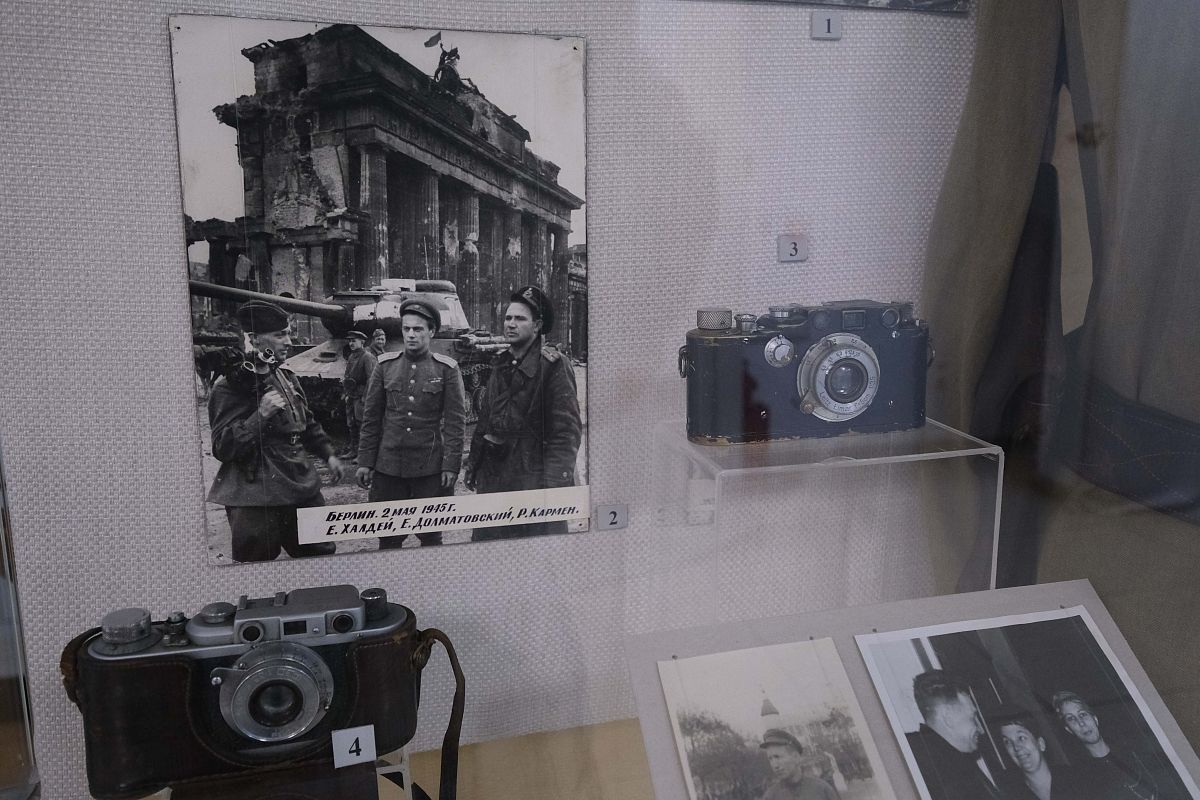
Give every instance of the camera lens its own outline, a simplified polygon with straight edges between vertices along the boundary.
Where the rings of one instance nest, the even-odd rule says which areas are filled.
[[[867,374],[861,362],[855,359],[842,359],[834,364],[830,369],[826,378],[826,388],[830,396],[840,403],[850,404],[861,396],[867,385]]]
[[[858,336],[845,332],[838,332],[824,337],[810,347],[804,356],[797,374],[797,389],[803,410],[818,419],[836,423],[846,422],[866,412],[879,390],[879,360],[868,343]]]
[[[315,651],[296,643],[280,641],[266,641],[249,649],[228,667],[217,667],[210,675],[220,687],[218,702],[222,716],[233,731],[247,738],[263,742],[281,742],[294,740],[312,730],[331,708],[335,690],[333,676],[329,667]]]
[[[302,695],[293,685],[283,682],[272,682],[263,685],[254,692],[248,703],[248,710],[252,719],[260,725],[271,728],[275,728],[288,724],[297,718],[303,709]]]

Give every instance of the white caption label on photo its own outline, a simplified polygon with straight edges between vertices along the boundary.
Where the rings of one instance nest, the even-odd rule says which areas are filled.
[[[456,496],[304,508],[297,509],[299,543],[306,544],[383,537],[394,535],[585,519],[589,517],[590,497],[588,485],[557,488]]]
[[[347,729],[336,730],[331,733],[335,768],[340,768],[366,762],[373,762],[376,758],[376,748],[373,724]]]

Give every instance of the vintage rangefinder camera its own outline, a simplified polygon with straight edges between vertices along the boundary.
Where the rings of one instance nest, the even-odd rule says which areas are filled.
[[[736,314],[727,309],[699,309],[696,328],[687,333],[686,344],[679,351],[680,374],[687,379],[687,435],[693,443],[726,444],[789,438],[828,437],[851,431],[874,432],[920,427],[925,421],[926,372],[931,354],[927,324],[913,317],[912,304],[861,300],[834,302],[812,307],[796,305],[771,306],[767,315]]]
[[[454,749],[461,717],[461,672],[448,640],[438,630],[417,631],[412,611],[387,599],[386,591],[342,585],[282,592],[268,598],[210,603],[191,619],[177,611],[161,622],[152,622],[148,611],[138,608],[115,610],[104,617],[102,627],[79,635],[64,651],[62,665],[66,690],[83,713],[90,789],[96,798],[125,798],[180,784],[195,784],[256,770],[265,771],[332,758],[330,733],[340,729],[373,724],[378,754],[394,750],[410,740],[416,728],[421,674],[435,639],[446,646],[459,683],[454,709]]]

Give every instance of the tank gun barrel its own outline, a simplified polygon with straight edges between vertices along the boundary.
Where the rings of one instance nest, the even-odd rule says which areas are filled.
[[[458,336],[458,340],[460,344],[467,347],[482,348],[494,347],[498,349],[509,346],[510,342],[506,337],[498,335],[482,335],[471,333]]]
[[[290,313],[297,313],[320,318],[334,324],[326,326],[333,330],[349,330],[353,325],[353,312],[344,306],[285,297],[193,280],[189,280],[189,289],[192,295],[243,302],[258,300],[274,303]]]

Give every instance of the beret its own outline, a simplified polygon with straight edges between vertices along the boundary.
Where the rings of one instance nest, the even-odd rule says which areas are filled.
[[[541,335],[548,334],[553,327],[555,316],[553,304],[545,293],[538,286],[529,285],[518,290],[510,296],[510,301],[522,303],[531,309],[535,318],[542,320]]]
[[[244,333],[271,333],[288,329],[290,322],[289,315],[279,306],[269,302],[258,300],[252,300],[241,305],[235,313]]]

